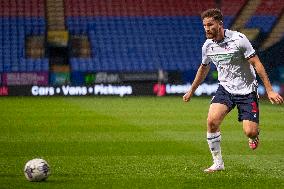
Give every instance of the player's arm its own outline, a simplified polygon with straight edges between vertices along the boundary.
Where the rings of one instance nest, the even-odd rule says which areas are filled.
[[[203,82],[207,75],[210,69],[210,65],[207,65],[201,64],[197,72],[194,80],[192,84],[190,89],[188,91],[183,97],[183,101],[188,102],[193,95],[196,90],[201,83]]]
[[[255,69],[263,83],[265,87],[268,97],[272,104],[275,104],[273,103],[279,104],[283,103],[283,99],[279,94],[274,91],[273,90],[272,86],[270,82],[267,74],[263,65],[259,59],[257,55],[254,56],[248,59],[249,62]]]

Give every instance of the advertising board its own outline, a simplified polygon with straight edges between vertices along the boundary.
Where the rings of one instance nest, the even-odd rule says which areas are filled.
[[[2,76],[2,85],[7,86],[12,86],[29,85],[48,85],[48,72],[34,72],[20,73],[15,72],[17,73],[3,73]]]

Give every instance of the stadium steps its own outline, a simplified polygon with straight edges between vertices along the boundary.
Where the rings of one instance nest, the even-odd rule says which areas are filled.
[[[46,7],[47,23],[48,21],[47,28],[50,32],[51,31],[65,30],[65,25],[64,8],[64,4],[63,0],[46,0]]]
[[[254,13],[259,5],[260,5],[261,1],[262,0],[251,0],[247,2],[242,10],[235,20],[234,24],[232,25],[232,29],[237,30],[241,29],[245,27],[245,25],[250,18]]]
[[[240,13],[237,17],[231,28],[234,30],[235,30],[239,31],[243,33],[247,36],[249,40],[255,40],[257,37],[260,31],[259,30],[254,28],[250,29],[251,28],[245,28],[245,26],[249,19],[250,19],[257,9],[257,7],[261,4],[261,0],[251,0],[247,2]]]
[[[278,21],[274,27],[273,27],[271,32],[270,32],[268,36],[260,48],[264,50],[270,47],[278,42],[282,39],[284,35],[283,36],[284,26],[284,11],[282,11],[282,14],[278,20]]]
[[[229,16],[236,17],[245,5],[247,2],[247,0],[225,0],[227,1],[222,1],[221,5],[221,9],[224,16]]]

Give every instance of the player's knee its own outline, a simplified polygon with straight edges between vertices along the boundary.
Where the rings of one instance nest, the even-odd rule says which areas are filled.
[[[258,130],[256,129],[245,129],[244,131],[246,136],[250,138],[254,138],[254,137],[258,136]]]
[[[219,129],[220,121],[216,119],[208,117],[207,120],[207,126],[209,131],[214,132],[215,132]]]

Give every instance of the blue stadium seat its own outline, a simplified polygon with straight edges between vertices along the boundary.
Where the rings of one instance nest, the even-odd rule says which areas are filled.
[[[48,61],[44,59],[40,60],[25,60],[25,37],[28,35],[43,35],[45,32],[45,19],[38,17],[0,17],[0,43],[1,47],[0,54],[0,58],[3,62],[3,66],[0,72],[15,72],[22,71],[20,72],[31,71],[48,71]]]
[[[77,34],[83,31],[75,27],[79,27],[89,31],[87,31],[91,44],[91,53],[96,64],[96,71],[124,70],[133,71],[156,71],[159,66],[167,70],[181,70],[189,68],[193,69],[197,69],[201,60],[201,47],[205,40],[203,29],[199,16],[193,16],[189,17],[92,17],[67,17],[67,26],[73,34]],[[90,65],[86,69],[93,69]],[[71,67],[76,66],[76,64],[71,64]],[[196,57],[191,60],[190,57]],[[71,68],[77,70],[77,67]],[[84,64],[82,69],[85,69]],[[226,19],[230,20],[231,18]]]
[[[273,26],[276,21],[277,18],[274,16],[267,16],[269,15],[262,16],[258,16],[254,15],[254,17],[253,15],[247,23],[246,22],[246,27],[251,28],[257,28],[261,29],[262,32],[267,33],[271,30]]]
[[[170,70],[197,69],[201,61],[201,47],[205,40],[202,24],[199,16],[140,16],[134,17],[121,16],[79,17],[66,17],[66,24],[71,35],[80,35],[85,34],[90,37],[92,59],[84,59],[72,58],[70,62],[72,70],[80,71],[155,71],[159,68]],[[48,71],[48,59],[30,60],[25,60],[25,37],[28,35],[41,35],[45,34],[46,24],[45,18],[41,17],[0,17],[0,44],[2,48],[0,56],[2,62],[6,62],[2,70],[11,71],[15,70],[26,71]],[[254,18],[248,23],[248,27],[261,26],[265,32],[270,29],[275,20],[266,25],[262,18]],[[225,27],[229,27],[233,20],[233,16],[225,16]]]

